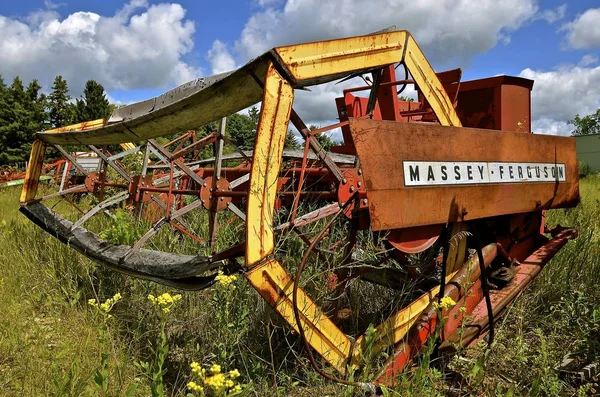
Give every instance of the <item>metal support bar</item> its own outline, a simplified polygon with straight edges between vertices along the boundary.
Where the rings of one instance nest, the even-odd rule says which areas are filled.
[[[79,164],[78,164],[77,160],[70,155],[66,150],[59,145],[54,145],[55,148],[69,161],[84,175],[88,174],[86,170]]]
[[[132,179],[126,171],[124,170],[117,164],[103,153],[97,148],[93,145],[89,145],[90,149],[93,151],[100,157],[109,165],[124,179],[129,183],[131,183]]]
[[[246,221],[246,216],[244,212],[241,209],[231,202],[228,202],[227,204],[227,208],[237,216],[243,221]]]
[[[178,167],[197,183],[200,185],[202,185],[204,181],[201,177],[194,173],[192,169],[186,165],[185,165],[183,161],[179,160],[174,160],[174,164]],[[155,140],[154,139],[150,139],[147,141],[153,145],[162,155],[168,158],[172,157],[172,154]]]
[[[64,168],[63,171],[59,188],[59,192],[62,192],[64,188],[65,181],[68,173],[69,165],[72,164],[70,161],[66,160],[63,167]]]
[[[126,199],[130,196],[128,191],[124,191],[99,203],[83,215],[80,219],[75,222],[71,228],[71,231],[80,226],[94,215],[99,212],[106,208],[116,204]]]
[[[194,150],[203,149],[207,145],[212,143],[218,138],[215,134],[211,134],[177,151],[172,153],[170,160],[175,160]]]
[[[135,147],[126,151],[108,157],[109,160],[116,160],[131,154],[138,152],[141,148],[141,146],[136,146],[138,147]]]
[[[230,189],[234,189],[239,186],[249,181],[250,175],[249,173],[246,174],[230,182],[229,187]]]
[[[82,192],[86,192],[87,190],[86,186],[83,184],[81,185],[77,185],[68,189],[63,190],[59,192],[52,193],[48,195],[44,196],[39,199],[39,201],[42,201],[50,199],[56,197],[63,196],[67,194]]]
[[[150,145],[150,149],[152,153],[158,157],[161,162],[168,163],[168,159],[164,156],[149,142],[147,143]]]
[[[319,159],[324,162],[326,166],[333,174],[335,178],[339,181],[343,181],[343,175],[340,169],[335,163],[327,154],[327,153],[316,139],[310,139],[310,144],[311,148]],[[298,130],[305,140],[311,135],[311,131],[304,123],[297,113],[292,108],[289,121],[290,120],[292,123]]]

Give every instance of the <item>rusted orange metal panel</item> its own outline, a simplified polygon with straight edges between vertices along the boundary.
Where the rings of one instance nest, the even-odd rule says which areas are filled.
[[[577,164],[574,139],[562,137],[454,127],[446,127],[427,123],[401,123],[364,119],[350,119],[350,129],[362,167],[367,189],[370,215],[374,231],[476,219],[501,215],[534,211],[544,208],[568,207],[577,204],[579,197]]]
[[[462,82],[458,95],[457,113],[464,127],[492,129],[519,132],[531,132],[531,104],[530,95],[533,85],[533,80],[510,76],[499,76],[495,77]]]

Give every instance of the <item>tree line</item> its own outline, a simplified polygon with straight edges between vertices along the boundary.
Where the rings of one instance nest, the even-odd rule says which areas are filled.
[[[36,132],[75,123],[107,117],[114,108],[107,99],[102,85],[93,80],[87,81],[82,96],[73,102],[69,92],[67,81],[60,74],[55,79],[48,96],[41,92],[42,87],[37,79],[33,80],[25,87],[20,77],[15,77],[11,85],[7,86],[0,75],[0,165],[26,161],[29,155],[33,138]]]
[[[42,87],[36,78],[25,87],[19,76],[15,77],[11,85],[7,86],[0,74],[0,165],[8,165],[28,160],[32,142],[36,132],[86,121],[109,117],[116,106],[108,101],[102,85],[92,79],[87,81],[82,95],[74,101],[70,95],[67,81],[60,75],[55,78],[50,91],[47,95],[42,92]],[[236,146],[245,150],[251,150],[254,144],[260,111],[257,107],[252,107],[247,114],[235,113],[227,118],[227,134]],[[301,145],[295,137],[293,132],[289,130],[286,137],[285,145],[286,149],[300,149]],[[327,135],[318,133],[317,138],[326,150],[337,144]],[[216,131],[217,123],[197,128],[201,134]],[[311,125],[312,130],[319,127]]]

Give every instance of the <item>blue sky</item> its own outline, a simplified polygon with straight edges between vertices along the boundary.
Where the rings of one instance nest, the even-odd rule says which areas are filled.
[[[192,78],[237,67],[271,46],[365,33],[393,25],[411,31],[437,70],[462,67],[464,80],[504,74],[535,78],[533,97],[533,127],[541,132],[565,134],[570,130],[566,122],[577,113],[590,113],[600,106],[600,1],[584,0],[574,2],[527,0],[423,0],[416,2],[373,0],[366,2],[359,0],[330,1],[314,0],[252,0],[248,1],[138,0],[73,1],[26,0],[0,2],[0,73],[8,83],[17,73],[26,81],[36,77],[47,88],[57,73],[66,76],[74,97],[79,96],[86,79],[93,78],[103,84],[112,100],[122,103],[145,99]],[[324,123],[334,117],[333,99],[339,86],[319,87],[310,102],[299,99],[299,106],[314,123]]]

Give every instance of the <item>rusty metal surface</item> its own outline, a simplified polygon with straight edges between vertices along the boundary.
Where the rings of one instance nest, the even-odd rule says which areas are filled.
[[[407,338],[397,345],[393,354],[386,361],[382,369],[377,376],[376,384],[389,386],[393,386],[396,380],[397,375],[409,364],[413,357],[417,355],[420,349],[435,330],[437,322],[437,316],[438,310],[435,305],[435,300],[432,300],[428,306],[424,309],[417,320],[411,327],[408,333]],[[454,276],[450,282],[446,284],[443,294],[444,297],[449,297],[457,303],[454,307],[460,308],[465,299],[469,297],[469,292],[471,285],[477,281],[480,275],[479,258],[475,255],[468,260],[465,264]],[[495,244],[490,244],[482,248],[482,253],[484,261],[484,267],[488,267],[497,255],[497,250]],[[449,313],[441,313],[445,316]]]
[[[577,232],[573,229],[565,229],[556,235],[553,239],[549,241],[530,255],[516,268],[517,272],[509,285],[502,289],[498,290],[490,291],[490,297],[494,319],[498,318],[503,312],[507,305],[511,303],[541,271],[544,267],[568,241],[577,237]],[[488,315],[485,302],[481,301],[473,310],[471,314],[470,320],[462,331],[449,336],[443,348],[448,349],[452,343],[459,343],[462,345],[467,345],[475,340],[486,332],[489,327],[488,320]],[[449,334],[457,330],[451,330]]]
[[[373,230],[383,230],[470,220],[507,214],[536,211],[545,208],[572,206],[578,202],[579,197],[577,164],[574,139],[554,136],[513,133],[487,130],[439,126],[421,123],[400,123],[363,119],[350,119],[351,131],[364,174]],[[403,161],[464,162],[564,163],[566,173],[564,182],[515,182],[478,184],[454,184],[430,186],[405,186]],[[508,178],[508,170],[503,177]]]
[[[509,76],[494,77],[462,82],[458,94],[457,112],[464,126],[468,127],[500,130],[518,132],[531,132],[531,105],[530,94],[534,81],[522,78]]]

